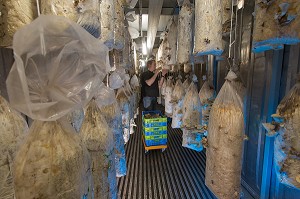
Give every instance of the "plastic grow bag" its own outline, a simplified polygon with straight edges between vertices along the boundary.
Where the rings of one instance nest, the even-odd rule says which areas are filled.
[[[253,46],[252,50],[255,52],[260,52],[272,49],[282,49],[284,44],[288,45],[295,44],[300,42],[300,20],[299,16],[300,10],[300,2],[297,0],[278,0],[274,1],[256,0],[255,11],[255,20],[253,32]]]
[[[94,99],[93,98],[88,105],[84,120],[82,126],[80,130],[80,135],[88,150],[91,157],[92,165],[92,170],[94,189],[94,198],[108,198],[117,199],[117,184],[116,179],[115,158],[114,143],[113,134]]]
[[[191,4],[189,0],[184,0],[183,4],[179,13],[178,24],[178,34],[177,59],[177,63],[180,64],[188,63],[189,62],[192,48],[192,26],[194,14],[194,8],[192,4]]]
[[[101,22],[101,39],[109,49],[110,50],[112,50],[114,46],[114,25],[115,11],[114,2],[116,1],[110,0],[101,0],[100,4]]]
[[[208,0],[204,3],[200,0],[196,0],[195,3],[195,45],[194,52],[197,56],[202,55],[220,55],[223,53],[222,30],[222,5],[224,2],[220,0]]]
[[[5,1],[1,1],[0,8],[1,13],[0,18],[0,46],[9,47],[7,46],[12,46],[13,38],[14,35],[16,31],[25,25],[29,24],[30,23],[37,17],[37,13],[36,0],[24,0],[20,1],[10,0],[3,0]]]
[[[183,113],[182,124],[182,128],[191,129],[200,129],[201,125],[202,113],[200,100],[196,86],[193,82],[192,82],[189,87],[184,99],[183,106]]]
[[[25,120],[19,113],[12,109],[10,107],[7,101],[0,95],[0,122],[1,120],[0,127],[0,198],[3,199],[10,198],[14,198],[15,193],[13,183],[13,174],[12,172],[13,162],[15,158],[17,147],[27,134],[28,130],[28,126]]]
[[[172,125],[171,123],[172,128],[180,128],[182,124],[183,111],[182,110],[183,106],[183,102],[185,93],[183,85],[180,79],[178,79],[174,88],[172,95],[172,100],[171,100],[173,104],[172,119]]]
[[[243,101],[241,97],[242,95],[243,89],[237,90],[238,86],[234,85],[240,82],[236,82],[237,77],[231,70],[227,75],[226,80],[214,102],[210,114],[208,128],[208,146],[206,152],[207,157],[205,179],[206,184],[211,191],[219,198],[226,198],[231,199],[236,198],[240,198],[241,184],[242,155],[243,153],[244,129],[244,124]]]
[[[114,2],[115,15],[114,22],[114,49],[121,50],[124,48],[125,41],[125,37],[124,33],[125,29],[124,22],[124,11],[121,2],[118,0],[113,0]]]
[[[294,188],[300,189],[300,173],[299,175],[300,167],[300,146],[299,142],[300,138],[300,106],[299,108],[300,100],[300,77],[296,84],[288,93],[283,99],[280,103],[277,108],[276,115],[273,116],[281,119],[280,124],[281,127],[275,139],[274,150],[274,156],[275,168],[276,174],[281,183]]]
[[[172,80],[169,76],[166,83],[165,94],[165,113],[168,117],[172,117],[173,106],[172,101],[173,84]]]
[[[172,18],[170,27],[169,28],[168,37],[170,52],[170,59],[168,63],[168,65],[173,65],[177,64],[176,60],[177,46],[177,36],[178,32],[177,25],[174,19],[175,18]]]
[[[199,152],[203,150],[202,140],[203,136],[203,133],[198,132],[194,130],[191,130],[183,129],[182,142],[182,146]]]
[[[99,91],[98,95],[96,95],[96,101],[102,113],[106,120],[108,125],[113,133],[114,141],[115,160],[116,176],[119,177],[126,175],[127,168],[126,167],[126,159],[124,145],[123,131],[122,124],[122,117],[120,109],[118,104],[116,100],[114,91],[107,87],[105,87]]]

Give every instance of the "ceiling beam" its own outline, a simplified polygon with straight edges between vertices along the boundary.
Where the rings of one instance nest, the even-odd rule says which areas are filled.
[[[158,26],[161,13],[162,9],[163,1],[161,0],[153,0],[149,1],[148,19],[148,23],[147,40],[147,45],[148,55],[151,54],[155,40],[157,32],[157,28]]]

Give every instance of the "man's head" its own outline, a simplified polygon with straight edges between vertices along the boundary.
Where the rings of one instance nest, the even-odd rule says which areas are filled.
[[[156,64],[155,60],[149,60],[147,63],[147,67],[149,71],[154,72],[152,71],[156,70]]]

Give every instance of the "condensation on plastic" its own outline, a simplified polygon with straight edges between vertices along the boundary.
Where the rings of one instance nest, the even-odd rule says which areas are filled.
[[[183,126],[187,127],[188,128],[198,128],[201,124],[202,115],[202,111],[201,104],[197,89],[196,85],[192,82],[189,87],[187,92],[186,93],[183,104],[183,115],[182,122]]]
[[[114,46],[114,22],[115,14],[114,1],[112,0],[101,0],[100,6],[101,20],[101,40],[106,44],[110,51],[111,50],[112,50]]]
[[[27,134],[28,130],[28,126],[25,120],[19,113],[12,109],[10,107],[7,101],[0,95],[0,122],[1,120],[0,129],[0,199],[7,199],[14,198],[13,174],[12,172],[13,160],[14,162],[16,152],[19,144],[24,138]]]
[[[240,195],[242,160],[244,136],[244,108],[242,97],[243,89],[240,85],[236,76],[231,70],[227,75],[226,80],[214,102],[209,116],[208,133],[208,147],[206,151],[207,155],[206,172],[206,184],[218,198],[234,198],[238,199]]]
[[[201,152],[203,150],[203,146],[201,140],[202,142],[203,134],[196,131],[191,130],[183,129],[182,142],[182,146],[196,151],[199,152]]]
[[[96,89],[105,76],[107,63],[108,49],[103,43],[93,37],[77,24],[63,17],[55,16],[46,16],[42,15],[31,23],[18,31],[15,35],[13,44],[15,61],[6,81],[10,102],[16,109],[34,119],[46,121],[53,121],[67,114],[79,105],[84,106],[93,96]]]
[[[20,199],[37,198],[55,198],[59,199],[72,198],[92,198],[92,192],[93,188],[91,172],[91,163],[89,154],[83,142],[68,121],[61,119],[58,121],[41,121],[35,120],[31,126],[28,135],[18,150],[13,167],[14,177],[14,183],[16,198]]]
[[[117,184],[116,179],[115,158],[114,143],[113,134],[99,108],[95,100],[93,98],[88,105],[84,120],[80,131],[80,135],[88,150],[91,157],[92,165],[92,170],[94,189],[94,198],[108,198],[117,199]]]

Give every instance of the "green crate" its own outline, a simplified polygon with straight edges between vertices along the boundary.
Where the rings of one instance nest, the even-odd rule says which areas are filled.
[[[159,139],[163,139],[167,138],[167,134],[161,134],[163,135],[158,135],[144,136],[145,138],[145,140],[152,140]]]
[[[167,126],[162,126],[158,127],[143,127],[144,132],[153,132],[162,131],[166,131],[167,130]]]
[[[167,117],[155,118],[149,119],[145,119],[143,115],[143,123],[148,124],[152,123],[156,123],[167,122]]]

